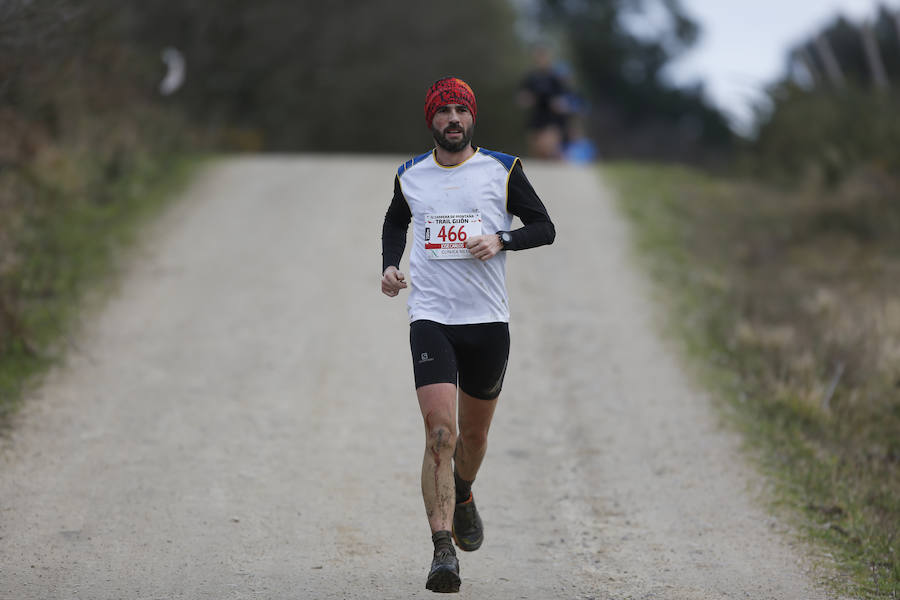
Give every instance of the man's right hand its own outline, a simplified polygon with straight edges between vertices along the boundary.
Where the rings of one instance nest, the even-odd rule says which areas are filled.
[[[405,276],[394,266],[389,266],[384,272],[382,277],[381,286],[382,293],[390,297],[394,297],[398,295],[400,290],[407,287],[405,280]]]

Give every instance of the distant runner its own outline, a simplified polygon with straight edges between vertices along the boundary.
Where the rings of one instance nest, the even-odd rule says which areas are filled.
[[[562,77],[554,71],[549,50],[543,47],[537,47],[534,53],[535,68],[527,74],[520,86],[519,97],[519,104],[530,110],[527,123],[529,151],[533,157],[546,159],[561,159],[564,144],[567,140],[568,121],[571,115],[571,108],[567,99],[571,93]]]
[[[488,432],[504,378],[509,354],[508,301],[505,280],[506,253],[553,243],[556,233],[545,207],[526,178],[519,158],[471,145],[477,109],[474,93],[464,81],[450,77],[435,81],[425,96],[425,119],[435,141],[435,148],[401,165],[395,178],[393,198],[384,219],[382,240],[383,258],[382,293],[393,298],[408,284],[398,267],[406,245],[408,223],[413,222],[408,309],[410,320],[410,342],[416,391],[427,437],[422,470],[422,493],[434,545],[433,559],[425,587],[436,592],[458,592],[460,584],[459,566],[452,540],[464,551],[476,551],[483,543],[483,529],[471,489],[486,451]],[[511,231],[513,215],[519,217],[524,226]]]

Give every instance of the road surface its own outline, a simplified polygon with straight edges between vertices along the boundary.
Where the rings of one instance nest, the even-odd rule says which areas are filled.
[[[380,294],[380,231],[399,158],[276,156],[227,159],[205,170],[143,239],[113,297],[86,319],[66,360],[31,394],[0,449],[0,599],[384,599],[431,598],[424,585],[432,548],[418,485],[424,433],[413,390],[404,293],[392,300]],[[476,554],[460,553],[463,599],[826,599],[802,547],[763,509],[765,485],[743,461],[737,437],[719,423],[708,399],[689,382],[655,328],[646,285],[629,261],[627,232],[595,170],[526,162],[526,171],[558,225],[556,245],[509,256],[512,355],[483,468],[474,487],[486,528],[486,542]]]

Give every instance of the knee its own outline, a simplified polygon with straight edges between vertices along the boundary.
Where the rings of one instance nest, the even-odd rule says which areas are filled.
[[[488,431],[481,429],[475,429],[473,430],[469,430],[461,431],[459,435],[461,442],[467,449],[474,450],[485,448],[487,445]]]
[[[443,424],[434,424],[427,429],[427,443],[429,448],[432,452],[444,454],[453,452],[456,442],[456,434],[449,425]]]

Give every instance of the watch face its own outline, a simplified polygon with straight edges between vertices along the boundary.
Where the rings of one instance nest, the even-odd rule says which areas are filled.
[[[509,233],[505,232],[501,234],[501,239],[504,245],[510,243],[511,241],[511,237]]]

